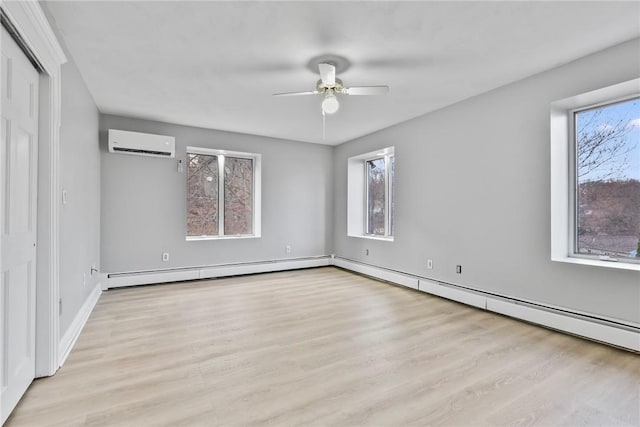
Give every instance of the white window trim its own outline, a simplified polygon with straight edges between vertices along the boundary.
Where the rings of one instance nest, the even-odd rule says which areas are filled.
[[[395,241],[393,235],[381,236],[366,233],[367,209],[366,211],[367,202],[366,179],[367,181],[366,161],[382,158],[386,158],[386,162],[388,165],[389,158],[395,155],[394,147],[388,147],[386,148],[377,150],[348,158],[348,169],[347,173],[348,189],[347,224],[347,236],[352,237],[391,242]],[[388,177],[389,171],[386,169],[387,178],[385,183],[386,187],[385,190],[386,200],[389,201],[391,196],[392,187]],[[385,230],[390,231],[390,226],[388,218],[389,213],[388,211],[385,220]]]
[[[635,271],[640,271],[640,263],[627,262],[623,259],[613,260],[574,253],[575,241],[575,193],[576,189],[575,170],[574,112],[593,106],[610,103],[640,95],[640,78],[553,102],[550,109],[550,126],[551,184],[550,188],[551,200],[551,257],[553,261]]]
[[[233,235],[224,235],[224,207],[219,207],[219,222],[220,226],[219,231],[222,234],[216,235],[192,236],[186,235],[185,240],[190,241],[223,240],[261,238],[261,154],[207,148],[187,146],[186,150],[186,154],[199,154],[204,155],[217,156],[218,160],[219,171],[223,171],[223,160],[224,156],[249,159],[253,159],[253,222],[252,227],[253,233],[249,234]],[[223,179],[218,179],[219,189],[219,194],[224,194]],[[185,228],[185,235],[187,231]]]

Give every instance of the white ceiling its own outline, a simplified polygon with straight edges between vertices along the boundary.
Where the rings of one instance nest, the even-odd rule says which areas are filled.
[[[166,2],[103,2],[69,1],[46,3],[101,112],[230,131],[318,143],[339,144],[551,68],[624,41],[640,36],[640,2],[312,2]],[[272,97],[271,93],[314,89],[318,76],[306,66],[313,57],[332,53],[347,58],[351,66],[339,76],[346,86],[388,84],[391,89],[388,95],[373,97],[341,96],[341,107],[336,115],[327,117],[326,140],[322,139],[321,97]]]

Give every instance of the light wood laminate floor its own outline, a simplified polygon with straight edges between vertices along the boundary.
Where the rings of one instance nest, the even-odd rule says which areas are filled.
[[[53,377],[35,381],[7,423],[8,427],[57,425],[66,426],[254,425],[355,426],[461,425],[640,425],[640,356],[411,290],[393,286],[330,267],[316,269],[113,290],[104,292],[64,367]]]

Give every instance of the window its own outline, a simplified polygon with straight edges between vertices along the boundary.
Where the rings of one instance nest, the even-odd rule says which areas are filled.
[[[640,260],[640,98],[630,99],[574,111],[575,171],[576,188],[575,201],[575,253],[581,255],[603,256],[617,259]]]
[[[348,164],[348,236],[364,237],[393,240],[394,226],[394,148],[390,147],[350,158]]]
[[[640,270],[640,94],[638,90],[640,79],[630,81],[555,102],[551,106],[551,231],[552,260],[634,270]]]
[[[260,237],[260,166],[261,156],[257,154],[235,152],[191,147],[187,147],[187,240],[241,237]]]

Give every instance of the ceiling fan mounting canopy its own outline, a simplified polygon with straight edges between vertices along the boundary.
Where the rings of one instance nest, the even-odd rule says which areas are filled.
[[[319,64],[323,63],[333,65],[337,74],[343,73],[348,70],[351,66],[350,61],[346,58],[342,56],[333,54],[325,54],[314,57],[307,64],[307,69],[314,73],[317,73],[319,68]]]

